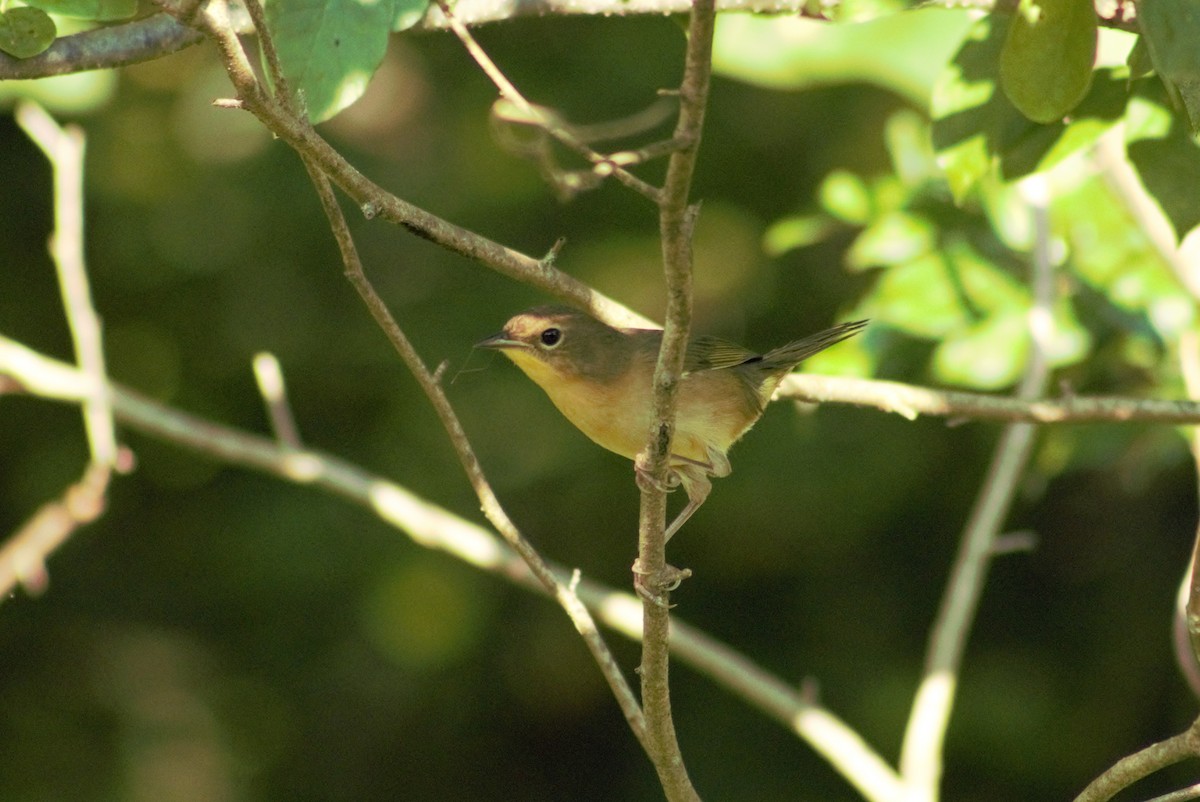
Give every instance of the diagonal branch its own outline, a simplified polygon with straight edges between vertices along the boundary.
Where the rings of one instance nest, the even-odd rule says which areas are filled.
[[[461,227],[403,200],[375,184],[351,165],[303,119],[268,94],[259,82],[229,17],[227,5],[223,0],[214,0],[192,15],[192,9],[168,0],[159,0],[164,10],[195,26],[213,39],[220,49],[226,69],[238,93],[241,107],[252,113],[278,137],[311,161],[354,201],[368,218],[379,217],[401,226],[410,232],[518,281],[524,282],[615,325],[648,325],[646,319],[555,267],[549,259],[535,259]]]
[[[545,586],[533,576],[526,564],[491,532],[454,515],[378,475],[324,452],[295,448],[279,441],[210,421],[170,407],[114,383],[106,388],[117,419],[125,426],[146,435],[239,466],[331,492],[374,512],[381,520],[407,534],[418,546],[438,550],[529,590],[545,594]],[[728,645],[681,621],[672,621],[671,650],[682,661],[763,712],[807,742],[869,800],[881,802],[898,798],[899,778],[873,749],[839,717],[800,693],[792,683],[770,673]],[[80,403],[87,395],[87,381],[78,368],[45,356],[0,335],[0,377],[7,377],[13,386],[47,400]],[[641,609],[636,597],[584,578],[576,591],[600,622],[633,640],[642,638]],[[570,571],[555,565],[550,566],[561,583],[570,581]]]
[[[348,227],[327,178],[306,158],[305,164],[326,214],[343,259],[345,274],[418,383],[438,415],[488,519],[526,564],[547,592],[558,601],[582,637],[608,683],[635,736],[646,745],[646,722],[633,692],[589,613],[576,594],[573,581],[570,585],[562,583],[508,516],[487,479],[462,426],[436,378],[428,369],[366,276]]]
[[[903,742],[900,761],[901,773],[913,802],[938,800],[942,773],[944,740],[954,702],[962,659],[992,559],[996,554],[995,544],[1016,492],[1017,484],[1032,451],[1036,427],[1027,423],[1011,423],[1004,429],[960,542],[959,550],[930,637],[923,674],[912,707]],[[1032,398],[1042,394],[1050,372],[1046,349],[1053,335],[1053,281],[1049,242],[1049,219],[1043,179],[1034,176],[1021,185],[1032,216],[1036,238],[1032,262],[1034,303],[1027,316],[1032,347],[1029,363],[1017,393],[1022,398]]]

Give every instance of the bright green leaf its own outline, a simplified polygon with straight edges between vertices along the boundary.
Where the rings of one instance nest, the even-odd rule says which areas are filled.
[[[996,148],[993,144],[1009,126],[1010,118],[1020,116],[996,88],[995,68],[1004,40],[1004,26],[994,24],[994,17],[980,19],[969,32],[953,60],[942,71],[932,95],[933,143],[938,162],[945,174],[955,200],[961,203],[972,189],[994,168]]]
[[[811,245],[826,239],[836,227],[834,221],[823,215],[804,215],[784,218],[772,224],[764,234],[763,248],[770,256],[778,256],[789,251]]]
[[[1011,275],[986,259],[965,243],[954,243],[937,251],[931,251],[907,263],[887,268],[860,307],[864,315],[881,321],[917,337],[939,339],[976,321],[1000,314],[1024,314],[1029,302],[1028,290]]]
[[[138,8],[138,0],[24,0],[26,4],[60,16],[99,21],[111,21],[131,18],[136,15]]]
[[[311,120],[317,122],[328,119],[360,97],[385,54],[390,29],[394,19],[393,0],[270,0],[266,5],[267,18],[289,87],[301,100]]]
[[[1011,21],[1000,57],[1001,86],[1009,99],[1027,118],[1040,123],[1058,122],[1084,98],[1091,83],[1097,45],[1097,19],[1092,0],[1021,0],[1017,12]]]
[[[1066,241],[1073,257],[1067,263],[1079,281],[1106,299],[1113,307],[1130,316],[1140,316],[1164,338],[1175,338],[1196,319],[1195,305],[1147,237],[1131,218],[1129,212],[1103,179],[1094,177],[1071,191],[1059,194],[1051,210],[1053,230]]]
[[[933,364],[935,376],[943,382],[981,389],[996,390],[1010,385],[1019,379],[1029,355],[1029,333],[1025,315],[1015,311],[994,315],[949,336],[935,350]]]
[[[1074,308],[1068,299],[1063,298],[1057,303],[1053,311],[1053,339],[1048,345],[1047,358],[1052,366],[1059,367],[1076,363],[1082,360],[1089,354],[1092,343],[1092,336],[1076,317]]]
[[[904,109],[890,116],[886,122],[884,134],[885,142],[896,176],[908,187],[916,186],[938,174],[938,169],[931,146],[929,124],[924,116],[910,109]]]
[[[958,203],[998,166],[1003,179],[1011,181],[1034,172],[1047,170],[1069,156],[1089,146],[1120,120],[1128,94],[1125,79],[1111,71],[1101,71],[1084,99],[1075,108],[1068,123],[1036,124],[1020,113],[1003,92],[996,91],[996,65],[1005,40],[1004,19],[991,16],[980,20],[952,64],[947,67],[934,95],[933,144],[953,194]]]
[[[819,190],[820,203],[831,215],[846,222],[861,225],[866,223],[870,218],[872,210],[872,202],[870,193],[865,183],[859,176],[844,170],[837,170],[826,176]]]
[[[394,10],[391,31],[396,32],[406,30],[421,21],[431,4],[428,0],[394,0]]]
[[[924,218],[898,211],[882,215],[860,233],[847,254],[847,264],[852,269],[863,270],[873,267],[899,264],[911,261],[935,249],[936,234],[931,224]]]
[[[768,17],[743,14],[722,14],[718,18],[714,43],[714,69],[722,75],[778,89],[796,89],[835,83],[870,82],[896,92],[925,107],[941,67],[950,57],[973,19],[967,10],[925,9],[892,13],[867,22],[834,24],[796,17]]]

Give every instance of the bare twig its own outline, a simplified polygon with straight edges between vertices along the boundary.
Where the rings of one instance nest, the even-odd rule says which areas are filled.
[[[64,308],[72,336],[76,358],[93,385],[93,394],[83,408],[92,461],[99,465],[115,466],[117,447],[111,410],[103,390],[107,383],[100,322],[92,302],[83,253],[83,175],[84,139],[82,131],[76,126],[61,127],[38,105],[24,101],[17,107],[16,118],[29,137],[41,148],[52,165],[54,177],[55,230],[51,239],[50,249],[56,266]]]
[[[490,532],[416,496],[383,477],[319,451],[292,449],[275,440],[213,422],[172,408],[115,384],[106,388],[116,416],[126,427],[231,464],[261,471],[287,481],[333,492],[375,513],[383,521],[405,533],[419,546],[439,550],[527,589],[546,594],[545,587],[514,552]],[[679,620],[672,620],[670,650],[682,660],[803,738],[873,802],[896,800],[899,778],[873,750],[838,717],[798,692],[791,684],[768,672],[737,651]],[[11,377],[13,385],[48,400],[80,403],[86,396],[87,382],[77,367],[44,356],[0,335],[0,377]],[[642,637],[641,606],[635,597],[586,579],[580,580],[576,592],[603,624],[636,641]],[[570,571],[551,566],[560,582],[569,582]]]
[[[972,510],[930,638],[922,680],[916,694],[902,746],[900,769],[909,793],[905,800],[934,802],[939,797],[944,739],[954,701],[962,657],[994,553],[994,544],[1010,508],[1019,479],[1031,453],[1036,427],[1026,423],[1012,423],[1005,427],[981,491]],[[1049,227],[1046,192],[1040,178],[1027,179],[1022,188],[1033,216],[1036,239],[1032,263],[1034,302],[1028,314],[1031,345],[1030,360],[1018,391],[1020,398],[1034,398],[1042,392],[1048,377],[1047,347],[1052,337],[1053,280],[1049,248]]]
[[[1076,797],[1074,802],[1106,802],[1131,785],[1157,771],[1191,757],[1200,757],[1200,719],[1185,732],[1149,746],[1120,760],[1092,782]]]
[[[109,69],[157,59],[203,41],[202,34],[178,22],[171,16],[161,13],[119,25],[109,26],[58,38],[45,52],[29,58],[19,59],[0,53],[0,80],[33,79],[100,69]]]
[[[1181,424],[1200,424],[1200,401],[1119,397],[1069,396],[1033,400],[960,391],[949,391],[888,381],[793,373],[782,382],[776,398],[816,403],[843,403],[875,408],[914,420],[922,414],[966,420],[988,420],[1050,424],[1145,422]]]
[[[534,125],[579,154],[602,170],[598,175],[613,175],[626,186],[655,202],[659,201],[659,191],[620,166],[610,158],[591,149],[566,126],[562,124],[557,114],[529,103],[492,60],[471,34],[467,28],[451,11],[447,0],[436,0],[436,4],[450,28],[462,42],[467,51],[497,88],[503,99],[516,106],[521,112],[524,123]],[[549,176],[558,188],[562,189],[562,180],[557,170],[550,170]]]
[[[68,488],[60,498],[44,505],[0,547],[0,600],[8,598],[18,583],[33,596],[44,591],[49,581],[45,564],[49,555],[59,548],[78,527],[92,522],[102,514],[106,504],[106,494],[111,472],[107,466],[91,462],[80,480]]]
[[[19,59],[0,53],[0,80],[33,79],[100,69],[109,69],[157,59],[204,41],[204,35],[169,14],[160,13],[118,25],[110,25],[57,39],[47,51],[31,58]],[[517,4],[499,4],[491,0],[457,0],[455,14],[465,25],[478,25],[528,16],[624,16],[682,14],[690,10],[690,0],[527,0]],[[718,0],[719,9],[771,13],[807,14],[810,5],[803,0]],[[436,6],[431,4],[429,13],[414,27],[419,30],[445,30],[449,21]],[[238,23],[238,33],[250,33],[250,25]]]
[[[1177,597],[1176,612],[1173,621],[1173,644],[1177,664],[1194,695],[1200,698],[1200,525],[1198,525],[1190,563],[1183,576]],[[1180,340],[1179,362],[1185,385],[1190,396],[1200,399],[1200,338],[1195,331],[1185,331]],[[1200,429],[1192,428],[1190,446],[1198,477],[1200,477]]]
[[[272,431],[279,442],[284,446],[296,449],[303,447],[298,428],[287,397],[286,387],[279,362],[273,354],[266,352],[260,352],[253,358],[253,368],[260,395],[262,396]]]
[[[85,391],[82,407],[91,460],[80,481],[68,488],[59,500],[46,504],[0,548],[0,593],[6,596],[19,581],[31,592],[40,592],[48,582],[45,561],[80,525],[93,521],[104,511],[109,480],[114,469],[123,469],[116,440],[113,414],[107,391],[108,379],[104,359],[100,323],[92,302],[83,253],[83,176],[84,138],[81,130],[73,126],[62,128],[40,107],[28,101],[17,106],[16,119],[29,137],[41,148],[52,166],[54,180],[55,227],[50,244],[64,306]]]

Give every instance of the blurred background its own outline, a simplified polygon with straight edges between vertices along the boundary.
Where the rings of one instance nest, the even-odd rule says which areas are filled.
[[[650,800],[662,797],[655,776],[573,628],[554,605],[412,542],[342,499],[227,465],[126,430],[138,470],[112,484],[109,510],[52,556],[48,591],[0,605],[0,800]],[[247,114],[210,106],[233,92],[211,48],[202,45],[146,66],[3,89],[0,104],[30,92],[87,132],[87,258],[113,378],[169,405],[256,433],[269,431],[249,363],[263,349],[280,358],[304,441],[391,478],[431,501],[482,524],[476,500],[432,411],[352,291],[300,161]],[[945,355],[947,302],[918,271],[898,290],[861,236],[887,208],[905,207],[905,226],[875,245],[905,247],[918,220],[934,250],[974,254],[999,279],[986,298],[1027,297],[1027,257],[995,231],[1028,226],[1026,210],[957,209],[930,173],[925,105],[934,71],[836,61],[799,79],[754,72],[755,32],[724,29],[694,196],[704,202],[697,237],[696,330],[765,349],[859,314],[878,323],[812,369],[1011,391],[1025,351],[988,341],[1001,368]],[[796,684],[806,682],[888,759],[895,760],[941,590],[1000,427],[826,406],[812,413],[779,402],[732,453],[734,470],[670,546],[671,561],[696,573],[675,596],[676,613]],[[1196,709],[1169,652],[1172,603],[1196,530],[1196,479],[1182,432],[1164,425],[1066,426],[1043,430],[1009,528],[1036,533],[1036,550],[1000,558],[986,588],[947,742],[946,800],[1067,799],[1120,756],[1186,728]],[[591,444],[507,360],[470,349],[518,310],[550,299],[349,207],[365,269],[430,366],[447,361],[446,388],[507,511],[546,557],[624,588],[635,552],[638,498],[630,463]],[[366,97],[320,129],[366,175],[410,202],[533,256],[566,237],[558,266],[658,320],[664,307],[655,209],[614,183],[561,204],[530,165],[497,146],[487,114],[496,92],[449,33],[397,35]],[[478,30],[481,42],[527,97],[583,124],[633,115],[679,80],[684,41],[677,19],[527,19]],[[797,738],[686,667],[673,669],[676,727],[697,789],[712,800],[853,800],[854,790]],[[0,128],[0,332],[50,356],[72,357],[46,240],[52,226],[49,166],[6,113]],[[1114,303],[1104,282],[1063,281],[1075,346],[1055,377],[1073,392],[1176,397],[1183,392],[1148,305]],[[8,534],[79,475],[88,450],[77,408],[9,394],[0,400],[0,532]],[[1131,244],[1118,275],[1159,275],[1161,264],[1128,268],[1147,248]],[[639,649],[613,634],[609,639],[631,681]],[[1144,796],[1190,782],[1187,771],[1155,779]],[[1083,244],[1070,251],[1086,275]]]

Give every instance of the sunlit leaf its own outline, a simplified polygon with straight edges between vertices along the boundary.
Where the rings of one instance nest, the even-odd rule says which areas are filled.
[[[818,193],[822,207],[835,217],[846,222],[862,225],[869,221],[872,211],[872,199],[866,183],[858,176],[848,171],[838,170],[829,174],[822,183]]]
[[[811,245],[824,240],[837,226],[829,217],[822,215],[802,215],[784,218],[772,224],[764,234],[763,248],[770,256],[777,256],[789,251]]]
[[[394,0],[394,10],[391,30],[395,32],[406,30],[419,22],[424,16],[430,5],[429,0]]]
[[[1141,316],[1164,337],[1175,337],[1195,320],[1195,306],[1147,237],[1135,223],[1126,207],[1113,195],[1113,191],[1102,179],[1094,178],[1071,191],[1059,194],[1051,210],[1053,229],[1066,240],[1073,256],[1067,263],[1074,274],[1119,310],[1134,316]]]
[[[1005,94],[1022,113],[1035,122],[1048,123],[1059,121],[1081,101],[1090,87],[1097,46],[1097,20],[1092,0],[1021,0],[1017,12],[1012,18],[1000,56],[1000,79]]]
[[[936,252],[930,252],[910,262],[885,269],[878,282],[860,306],[864,313],[917,337],[938,339],[977,320],[1003,312],[1022,314],[1028,305],[1028,291],[1010,275],[985,259],[965,244],[957,244]]]
[[[766,17],[743,14],[721,14],[718,19],[714,44],[714,67],[720,74],[773,88],[794,89],[834,83],[871,82],[896,92],[925,107],[941,67],[951,56],[972,20],[971,12],[964,10],[925,9],[891,14],[867,22],[834,24],[796,17]]]
[[[934,375],[943,382],[983,389],[999,389],[1015,383],[1020,377],[1029,354],[1029,332],[1025,315],[1015,311],[991,316],[979,322],[951,334],[935,350],[933,361]]]
[[[892,265],[911,261],[935,249],[936,236],[931,224],[924,218],[898,211],[882,215],[860,233],[847,254],[847,264],[850,268],[859,270],[886,265]]]
[[[1005,33],[1002,25],[996,25],[993,15],[980,20],[972,27],[954,58],[942,71],[932,94],[932,112],[934,119],[932,138],[938,162],[945,174],[952,193],[960,204],[981,179],[992,170],[995,162],[996,143],[1006,128],[1026,122],[996,88],[996,68]]]
[[[360,97],[385,54],[390,28],[394,20],[393,0],[269,0],[266,5],[267,18],[288,84],[314,122],[328,119]]]

